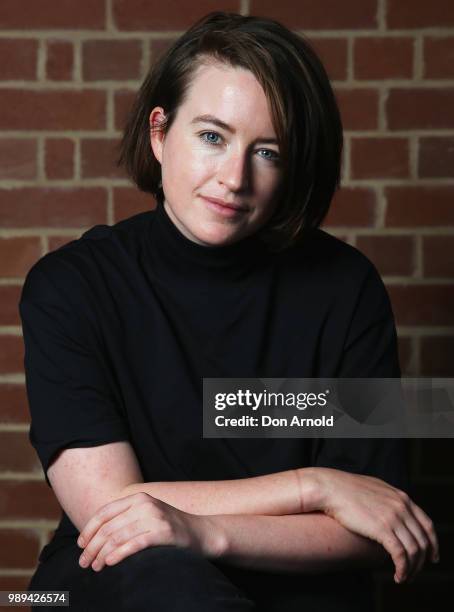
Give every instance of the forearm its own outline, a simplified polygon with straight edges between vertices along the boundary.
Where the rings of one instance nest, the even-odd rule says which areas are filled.
[[[302,510],[301,504],[304,497],[309,495],[311,487],[315,486],[312,476],[312,468],[302,468],[298,470],[290,470],[254,477],[231,480],[207,481],[149,482],[130,485],[123,490],[122,496],[129,495],[142,491],[188,513],[199,515],[228,515],[232,514],[251,515],[276,515],[299,514]]]
[[[367,567],[372,568],[381,566],[391,558],[381,545],[369,539],[347,530],[335,520],[321,513],[315,512],[289,516],[277,516],[221,515],[209,518],[212,527],[219,535],[218,559],[224,563],[265,571],[308,573],[317,573]]]

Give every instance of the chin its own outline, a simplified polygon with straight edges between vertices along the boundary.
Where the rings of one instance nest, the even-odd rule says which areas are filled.
[[[217,239],[208,239],[198,238],[199,241],[206,246],[210,246],[214,247],[219,246],[223,246],[233,242],[237,240],[237,238],[232,236],[228,236],[230,237],[226,237]]]
[[[223,232],[218,229],[211,232],[208,231],[203,234],[194,232],[193,235],[196,240],[208,246],[221,246],[239,239],[239,233],[230,231],[226,232],[226,231]]]

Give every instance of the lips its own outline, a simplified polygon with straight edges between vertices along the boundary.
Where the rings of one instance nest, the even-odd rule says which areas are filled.
[[[205,196],[201,196],[205,199],[219,205],[237,210],[247,210],[247,208],[243,205],[242,205],[235,203],[227,202],[221,199],[212,197]]]

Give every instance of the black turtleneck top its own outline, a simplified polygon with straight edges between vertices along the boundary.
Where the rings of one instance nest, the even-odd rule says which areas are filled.
[[[94,446],[128,439],[135,450],[145,481],[211,480],[250,477],[304,466],[326,466],[376,476],[409,491],[403,440],[319,439],[270,438],[262,439],[202,438],[202,393],[204,377],[400,377],[394,319],[388,295],[376,268],[362,252],[320,229],[313,230],[303,243],[277,254],[271,253],[254,234],[232,244],[212,247],[193,242],[178,230],[162,204],[155,209],[135,215],[112,226],[98,225],[71,242],[44,256],[31,268],[25,280],[19,305],[24,335],[26,384],[31,416],[30,441],[38,455],[45,473],[55,455],[63,448]],[[55,537],[77,537],[78,531],[63,511]]]

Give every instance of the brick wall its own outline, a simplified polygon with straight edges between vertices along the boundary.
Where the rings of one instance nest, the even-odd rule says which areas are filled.
[[[409,376],[453,376],[454,364],[454,6],[451,0],[270,0],[163,2],[136,0],[1,0],[0,5],[0,422],[0,590],[26,588],[43,545],[50,539],[60,513],[58,503],[45,483],[38,459],[28,441],[28,410],[24,386],[22,338],[17,306],[24,275],[38,258],[98,223],[112,223],[155,205],[152,199],[134,189],[113,161],[127,110],[153,59],[171,40],[209,10],[220,9],[271,16],[309,36],[327,67],[340,105],[345,131],[345,149],[342,190],[337,193],[323,228],[355,245],[375,262],[389,291],[397,321],[402,374]],[[452,440],[412,440],[412,473],[417,495],[415,499],[436,522],[441,541],[441,564],[426,568],[412,585],[395,586],[389,574],[376,573],[378,610],[443,610],[454,565],[454,523],[452,509],[446,502],[453,485]]]

